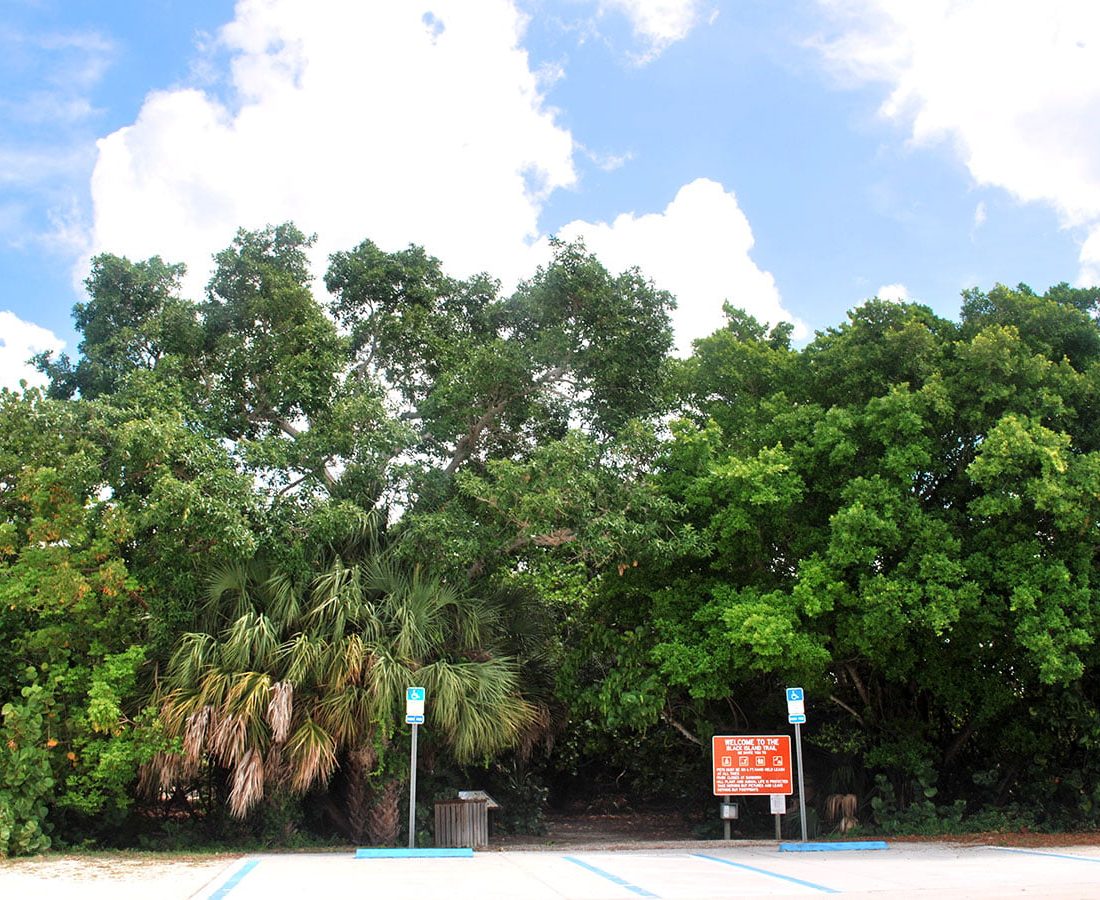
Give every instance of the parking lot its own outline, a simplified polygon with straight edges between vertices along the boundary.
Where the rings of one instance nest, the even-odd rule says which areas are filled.
[[[779,853],[773,845],[732,848],[709,846],[699,852],[662,850],[599,852],[486,852],[467,859],[358,859],[327,856],[260,856],[234,863],[195,896],[207,900],[269,900],[274,897],[313,897],[320,891],[359,891],[375,897],[526,900],[634,900],[639,897],[681,900],[739,897],[804,897],[838,893],[853,897],[1002,897],[1032,894],[1052,898],[1100,897],[1100,855],[1094,847],[1036,851],[989,847],[959,847],[943,845],[904,845],[880,851],[796,853]]]
[[[600,850],[580,847],[537,850],[490,850],[465,858],[358,859],[353,853],[271,854],[236,857],[53,856],[0,862],[0,897],[97,900],[280,900],[317,900],[332,896],[466,900],[635,900],[640,897],[673,900],[743,897],[810,897],[836,893],[848,897],[998,898],[1030,895],[1048,898],[1100,898],[1100,846],[1072,846],[1038,849],[942,844],[897,844],[878,851],[791,853],[778,851],[775,843],[713,842],[681,842],[673,849]]]

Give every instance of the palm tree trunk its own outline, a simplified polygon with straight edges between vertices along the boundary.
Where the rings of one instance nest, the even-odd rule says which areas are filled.
[[[373,803],[370,808],[367,820],[367,835],[372,846],[391,846],[396,844],[400,829],[399,802],[402,784],[399,779],[390,779],[373,792]]]
[[[347,837],[355,843],[361,843],[365,838],[372,840],[369,836],[368,827],[373,799],[369,781],[377,757],[372,746],[367,746],[348,753],[344,800],[347,828]]]

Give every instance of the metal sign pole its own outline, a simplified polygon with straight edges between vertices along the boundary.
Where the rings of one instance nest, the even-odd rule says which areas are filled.
[[[418,730],[418,724],[413,723],[412,727],[411,744],[411,766],[409,812],[409,826],[408,849],[415,849],[416,829],[415,825],[416,805],[417,748]]]
[[[800,724],[795,723],[796,754],[797,761],[799,798],[801,825],[801,838],[802,842],[807,842],[807,821],[805,799],[804,779],[801,742]]]
[[[723,818],[724,834],[724,840],[728,841],[731,840],[731,821],[727,818]],[[723,799],[727,804],[733,801],[733,795],[724,795]]]

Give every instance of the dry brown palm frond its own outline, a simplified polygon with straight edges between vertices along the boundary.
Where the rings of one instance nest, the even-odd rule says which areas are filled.
[[[197,761],[202,751],[205,738],[212,711],[209,706],[204,706],[187,717],[183,745],[185,758],[191,763]]]
[[[141,795],[150,798],[155,798],[161,790],[167,789],[177,782],[180,766],[180,758],[177,753],[158,752],[147,762],[139,768],[138,790]]]
[[[209,744],[210,751],[225,767],[234,767],[243,756],[246,733],[246,723],[243,717],[236,715],[215,716],[211,729],[211,738]]]
[[[230,813],[237,818],[243,818],[252,807],[264,796],[264,768],[262,756],[254,749],[249,749],[238,762],[233,771],[232,786],[229,797]]]
[[[283,786],[288,782],[291,773],[289,764],[284,755],[284,749],[282,745],[270,745],[264,759],[264,777],[266,785],[277,786]]]
[[[539,703],[531,703],[532,714],[530,719],[520,732],[516,750],[517,756],[524,761],[529,760],[536,747],[543,745],[549,749],[553,742],[552,719],[551,711],[546,705]]]
[[[277,744],[285,741],[289,732],[293,711],[293,685],[286,681],[281,681],[272,685],[270,689],[270,699],[267,709],[267,720],[272,729],[272,738]]]
[[[834,822],[842,822],[847,819],[855,819],[858,806],[858,797],[855,793],[837,794],[828,795],[825,802],[825,813],[828,820]],[[843,828],[840,830],[849,830]]]

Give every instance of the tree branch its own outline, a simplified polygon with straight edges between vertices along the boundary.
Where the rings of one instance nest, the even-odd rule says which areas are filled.
[[[847,704],[834,695],[829,694],[829,699],[851,714],[861,726],[866,726],[863,717]]]
[[[667,713],[661,712],[660,718],[681,734],[687,740],[701,747],[704,746],[703,742],[693,734],[681,723]]]
[[[289,483],[278,491],[276,495],[277,497],[281,497],[302,483],[309,477],[309,473]]]
[[[494,401],[471,426],[467,433],[458,439],[452,458],[444,470],[447,475],[453,474],[457,469],[473,452],[481,435],[493,420],[503,411],[507,404],[505,399]]]

